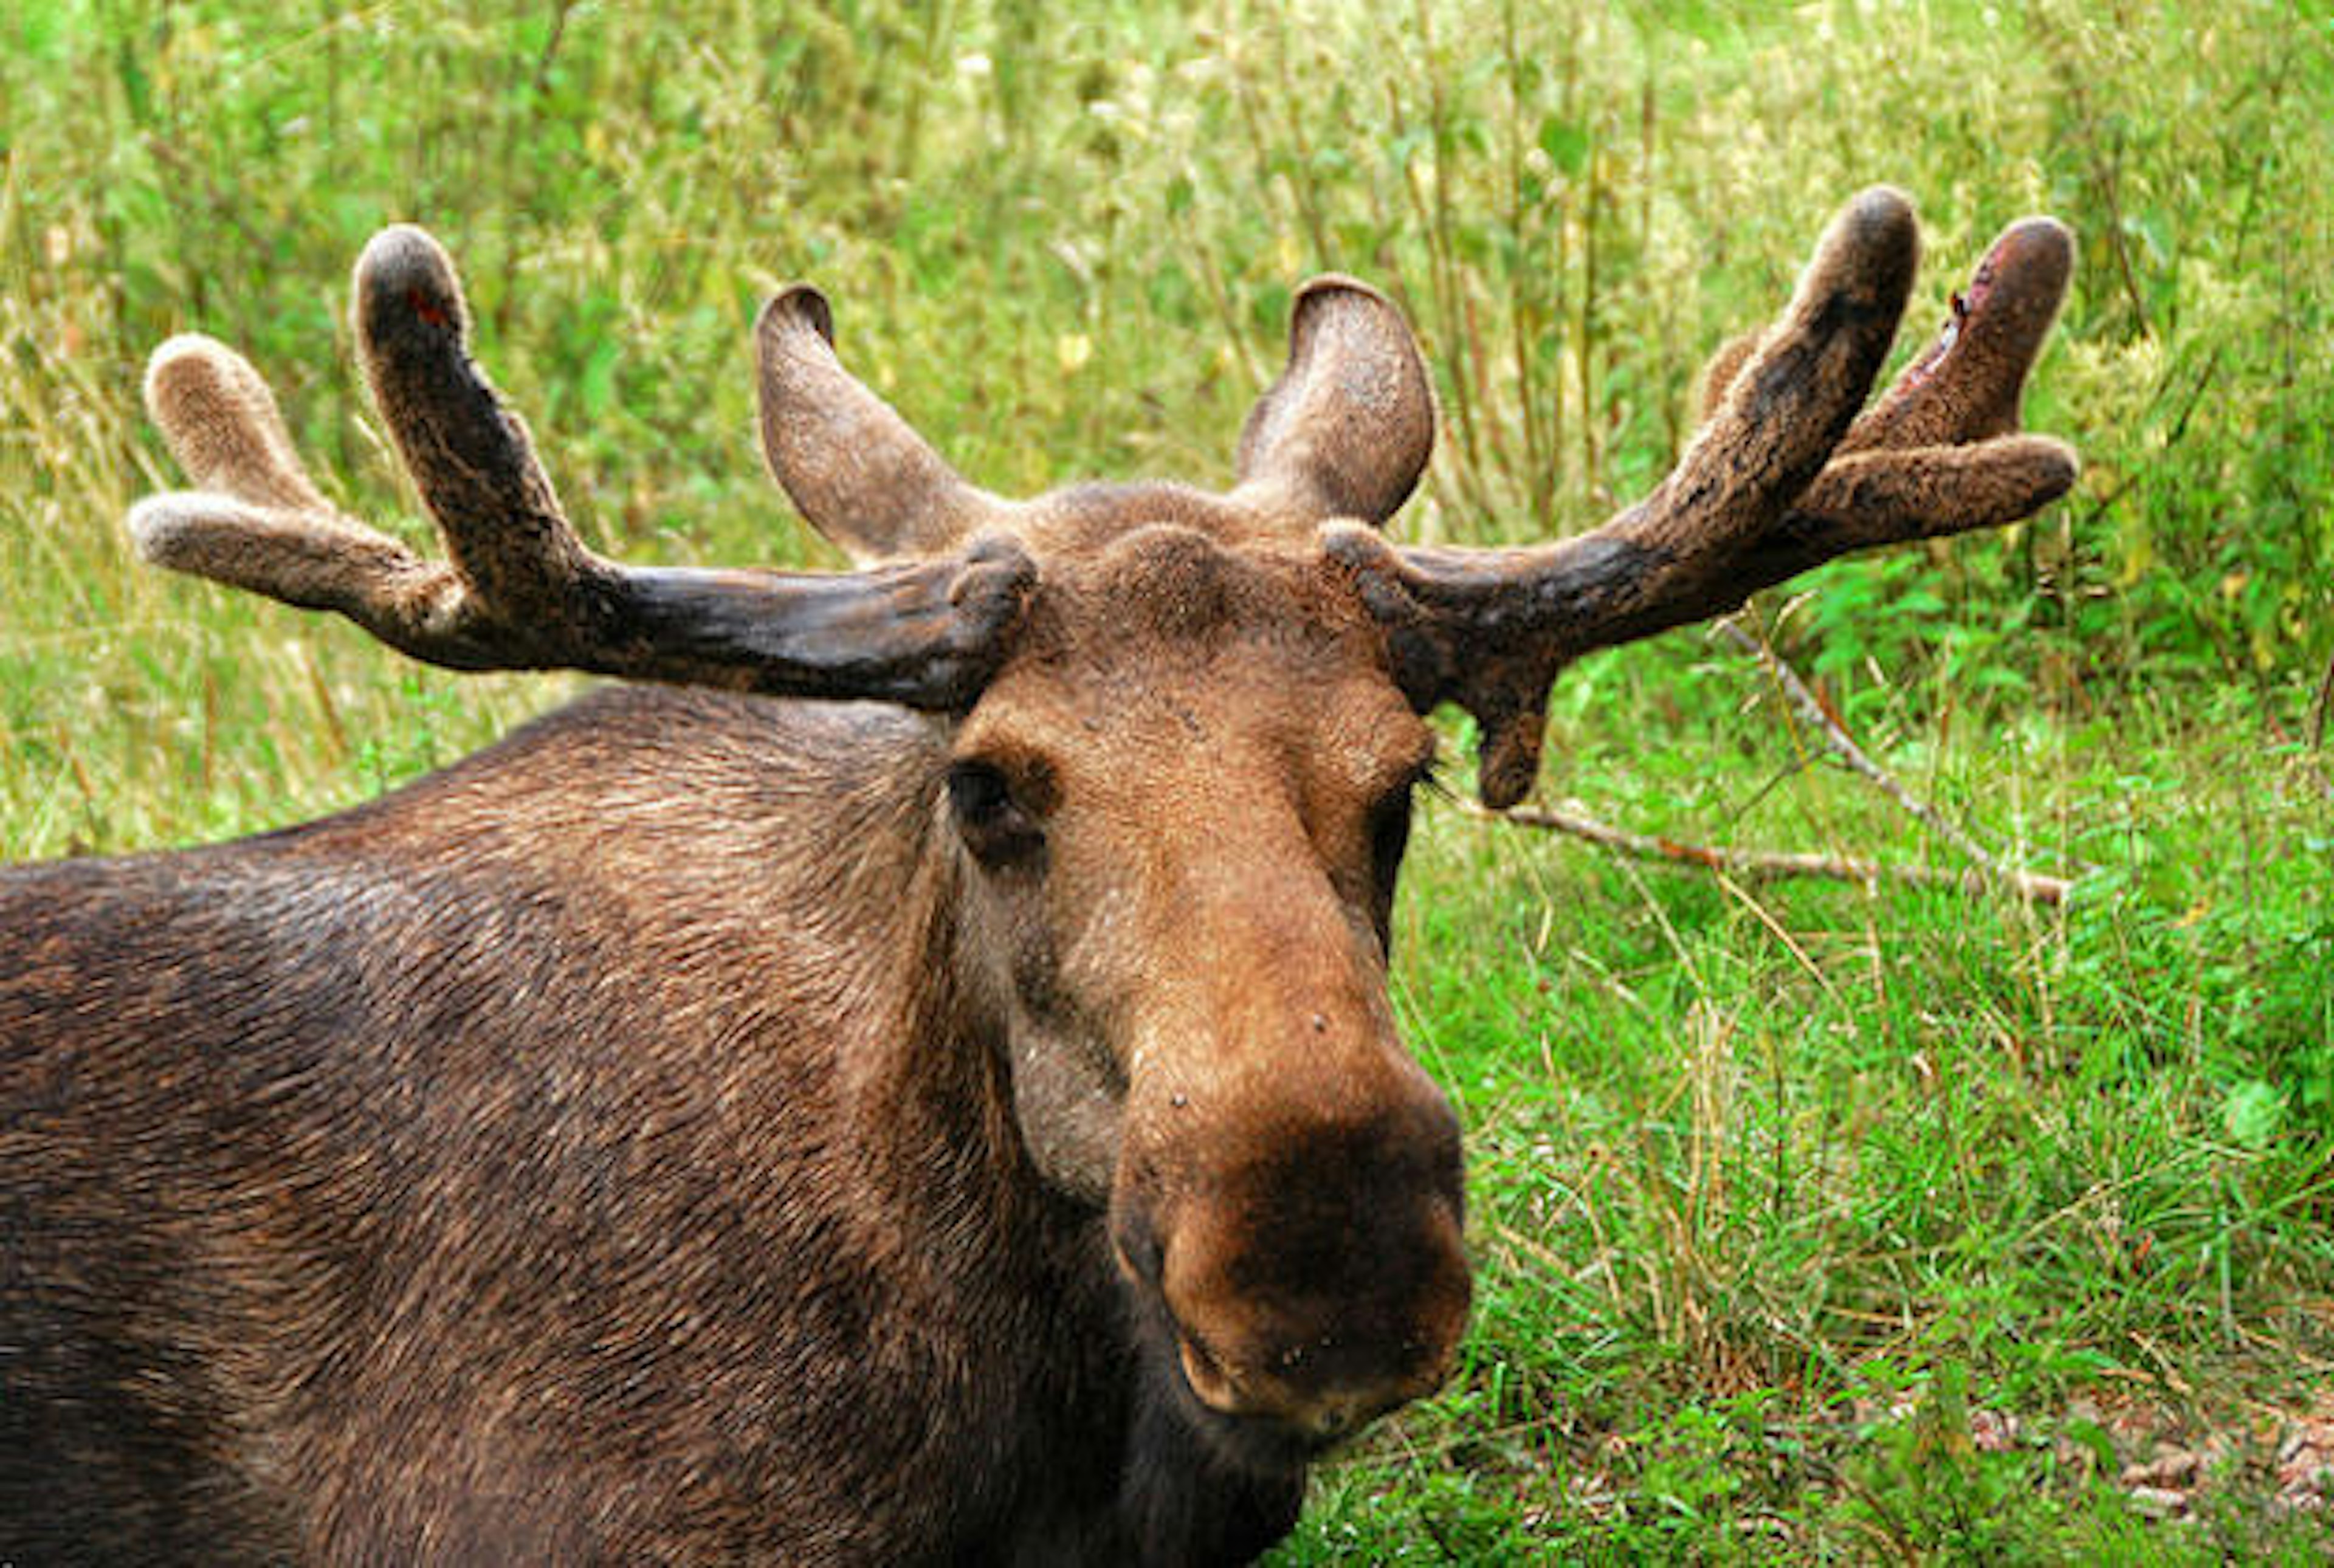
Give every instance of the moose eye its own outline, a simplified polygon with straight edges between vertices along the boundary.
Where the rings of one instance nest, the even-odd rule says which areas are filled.
[[[946,778],[950,807],[960,833],[969,849],[982,864],[994,866],[1027,858],[1042,844],[1042,832],[1034,820],[1016,801],[1008,780],[999,768],[983,762],[961,762],[950,767]]]

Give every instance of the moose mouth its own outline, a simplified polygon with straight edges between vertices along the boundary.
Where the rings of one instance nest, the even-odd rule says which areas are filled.
[[[1418,1114],[1427,1131],[1405,1143],[1377,1126],[1350,1136],[1318,1134],[1308,1148],[1320,1164],[1341,1169],[1355,1191],[1323,1190],[1275,1155],[1219,1179],[1210,1202],[1182,1202],[1162,1220],[1149,1204],[1124,1190],[1110,1219],[1109,1246],[1153,1389],[1152,1409],[1175,1416],[1224,1461],[1246,1472],[1293,1473],[1355,1438],[1382,1415],[1436,1390],[1453,1370],[1471,1292],[1461,1233],[1453,1125],[1439,1100]]]
[[[1191,1403],[1212,1420],[1231,1423],[1244,1431],[1253,1429],[1277,1434],[1276,1439],[1307,1460],[1316,1458],[1352,1440],[1390,1410],[1431,1393],[1444,1380],[1441,1371],[1420,1378],[1411,1386],[1381,1390],[1361,1398],[1321,1400],[1301,1413],[1243,1413],[1224,1409],[1220,1392],[1213,1399],[1201,1390],[1222,1390],[1227,1380],[1217,1358],[1204,1342],[1186,1330],[1177,1333],[1178,1369]]]
[[[1432,1392],[1444,1381],[1445,1368],[1389,1395],[1341,1401],[1321,1400],[1302,1410],[1226,1409],[1231,1380],[1223,1359],[1202,1337],[1178,1322],[1160,1294],[1128,1269],[1123,1281],[1133,1302],[1151,1401],[1169,1411],[1223,1463],[1237,1470],[1256,1475],[1284,1476],[1298,1472],[1352,1442],[1391,1410]]]
[[[1205,1383],[1210,1352],[1172,1327],[1166,1331],[1175,1345],[1172,1352],[1155,1342],[1145,1347],[1157,1380],[1170,1385],[1176,1413],[1223,1462],[1237,1469],[1259,1475],[1285,1475],[1304,1470],[1367,1429],[1375,1414],[1335,1428],[1318,1427],[1281,1416],[1228,1411],[1209,1404],[1199,1393],[1194,1373]]]
[[[1282,1415],[1226,1409],[1210,1401],[1201,1390],[1217,1390],[1219,1399],[1228,1380],[1220,1356],[1201,1337],[1176,1320],[1153,1275],[1143,1272],[1122,1245],[1111,1248],[1130,1307],[1146,1376],[1147,1400],[1195,1436],[1222,1462],[1238,1470],[1256,1475],[1284,1476],[1300,1472],[1366,1429],[1382,1409],[1337,1422],[1308,1422]]]

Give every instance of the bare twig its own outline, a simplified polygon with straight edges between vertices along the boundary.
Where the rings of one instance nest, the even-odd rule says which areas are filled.
[[[1999,860],[1932,805],[1917,798],[1865,753],[1828,707],[1764,640],[1750,635],[1732,618],[1714,623],[1710,635],[1760,659],[1796,712],[1821,736],[1828,748],[1850,767],[1945,841],[1990,872],[2000,872]]]
[[[534,89],[539,99],[549,93],[551,74],[564,39],[574,0],[554,0],[550,29],[535,65],[532,77]]]
[[[1472,817],[1562,832],[1634,857],[1750,880],[1808,877],[1866,884],[1881,882],[1953,889],[1976,897],[2000,889],[2025,900],[2055,907],[2063,905],[2072,884],[2065,879],[1999,866],[1959,871],[1800,851],[1783,851],[1694,844],[1631,832],[1591,818],[1576,809],[1521,806],[1498,813],[1461,800],[1460,808]]]

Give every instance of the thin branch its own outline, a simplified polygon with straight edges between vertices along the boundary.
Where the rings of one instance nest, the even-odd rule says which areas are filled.
[[[2056,907],[2063,906],[2072,884],[2066,879],[2000,867],[1956,871],[1841,856],[1693,844],[1627,832],[1594,819],[1574,809],[1521,806],[1498,813],[1462,800],[1460,808],[1474,818],[1558,832],[1640,859],[1749,880],[1808,877],[1871,885],[1881,882],[1952,889],[1975,897],[2002,890],[2023,900]]]
[[[2316,709],[2312,726],[2312,749],[2323,749],[2329,723],[2329,709],[2334,709],[2334,659],[2330,659],[2320,685],[2315,706]]]
[[[566,31],[567,25],[575,0],[555,0],[550,28],[545,43],[535,64],[532,79],[534,90],[538,99],[548,95],[550,88],[550,78]]]
[[[1998,859],[1930,804],[1917,798],[1865,753],[1828,707],[1766,642],[1749,634],[1731,618],[1714,623],[1710,635],[1757,658],[1767,669],[1795,711],[1821,736],[1828,748],[1905,810],[1990,873],[2001,871]]]

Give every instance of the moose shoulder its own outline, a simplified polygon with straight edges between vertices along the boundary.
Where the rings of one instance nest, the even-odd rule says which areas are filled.
[[[1299,295],[1288,367],[1248,421],[1231,490],[1095,486],[1007,502],[961,480],[834,360],[824,301],[790,290],[757,327],[766,455],[806,517],[863,565],[837,576],[632,570],[591,554],[567,525],[526,436],[467,358],[466,311],[449,263],[419,230],[388,230],[358,264],[356,335],[381,411],[448,547],[435,563],[330,508],[299,466],[264,382],[224,348],[181,338],[157,353],[148,400],[198,489],[143,503],[131,523],[150,558],[353,620],[413,655],[463,669],[569,667],[633,678],[357,812],[192,852],[20,869],[0,879],[0,1556],[23,1561],[1242,1562],[1287,1533],[1317,1454],[1450,1375],[1470,1302],[1457,1122],[1397,1037],[1386,993],[1387,918],[1437,703],[1475,715],[1486,799],[1510,803],[1531,785],[1548,682],[1573,657],[1705,615],[1837,553],[2024,517],[2072,481],[2066,447],[2014,431],[2021,389],[2067,280],[2064,231],[2029,220],[1997,242],[1941,339],[1858,418],[1909,290],[1917,245],[1904,199],[1881,189],[1842,213],[1775,327],[1725,362],[1711,421],[1653,495],[1588,535],[1527,550],[1410,549],[1380,535],[1427,461],[1432,399],[1406,327],[1380,295],[1335,278]]]

